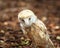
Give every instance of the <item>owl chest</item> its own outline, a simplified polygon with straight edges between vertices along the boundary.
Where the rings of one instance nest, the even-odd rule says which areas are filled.
[[[42,44],[45,44],[43,46],[46,46],[45,45],[46,43],[47,45],[45,38],[40,37],[44,35],[39,34],[42,33],[40,29],[39,28],[35,26],[31,26],[31,27],[25,29],[29,38],[30,38],[35,44],[40,45],[42,46]]]

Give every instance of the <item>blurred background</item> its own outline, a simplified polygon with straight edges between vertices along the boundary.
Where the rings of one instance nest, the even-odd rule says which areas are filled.
[[[0,48],[34,48],[32,44],[31,40],[30,40],[25,37],[24,36],[21,30],[19,24],[18,20],[17,16],[18,18],[18,14],[21,10],[25,9],[29,9],[33,11],[38,17],[38,18],[44,22],[47,27],[49,35],[50,35],[50,37],[54,44],[56,48],[60,48],[60,0],[0,0]]]

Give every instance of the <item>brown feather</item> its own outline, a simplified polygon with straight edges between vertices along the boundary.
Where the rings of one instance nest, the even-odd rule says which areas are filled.
[[[45,34],[43,36],[44,38],[43,39],[40,35],[40,33],[42,33],[41,29],[37,26],[34,24],[30,27],[25,29],[27,33],[27,35],[32,41],[35,47],[38,48],[36,47],[42,48],[46,48],[47,45],[48,47],[49,48],[54,48],[53,44],[50,40],[49,38],[47,42],[46,37],[45,35],[44,37]]]

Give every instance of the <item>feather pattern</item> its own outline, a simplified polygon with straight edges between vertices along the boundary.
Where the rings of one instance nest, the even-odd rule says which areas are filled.
[[[45,26],[43,22],[36,17],[38,16],[35,16],[33,12],[30,10],[25,10],[21,11],[18,15],[18,20],[20,21],[20,25],[22,30],[24,34],[25,35],[29,37],[32,41],[32,42],[35,47],[33,48],[55,48],[52,42],[49,37],[46,26]]]
[[[25,28],[26,33],[27,32],[28,37],[31,39],[36,47],[36,48],[38,47],[41,47],[41,48],[55,48],[51,40],[50,40],[49,35],[47,34],[47,29],[46,29],[46,26],[42,22],[38,20],[34,23],[31,25],[31,27],[28,28]],[[41,24],[39,25],[39,24]],[[40,23],[39,23],[40,22]],[[43,26],[42,25],[43,25]],[[43,30],[42,30],[43,29]]]

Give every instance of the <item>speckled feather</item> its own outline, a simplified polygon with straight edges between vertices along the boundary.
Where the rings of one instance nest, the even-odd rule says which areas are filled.
[[[48,32],[47,34],[47,29],[43,22],[36,17],[38,16],[35,16],[35,15],[32,11],[27,9],[28,10],[25,10],[21,11],[18,15],[18,19],[20,23],[21,28],[24,34],[28,36],[32,41],[35,47],[36,48],[39,46],[39,48],[55,48],[52,42],[49,37]]]

